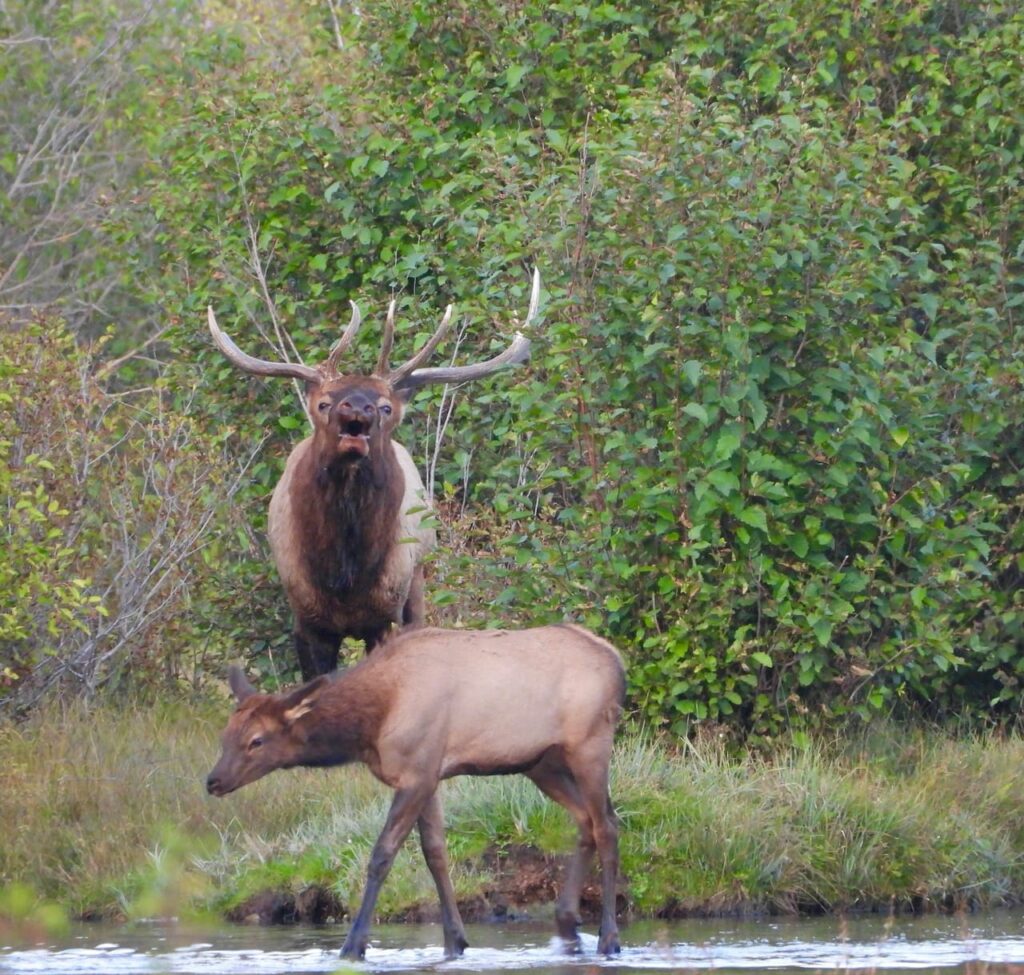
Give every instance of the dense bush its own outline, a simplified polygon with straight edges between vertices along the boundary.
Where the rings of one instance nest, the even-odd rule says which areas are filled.
[[[519,623],[575,616],[616,640],[629,655],[632,703],[643,716],[683,732],[693,720],[716,720],[759,735],[902,707],[1012,718],[1024,665],[1022,651],[1021,308],[1023,15],[1010,3],[903,2],[862,10],[840,3],[601,5],[518,3],[478,7],[391,0],[348,18],[292,4],[295,55],[283,66],[277,41],[234,26],[219,3],[216,28],[193,40],[146,104],[144,142],[155,165],[110,211],[102,231],[115,241],[138,302],[161,308],[168,323],[165,388],[179,391],[177,411],[190,402],[238,460],[267,441],[236,502],[246,513],[234,557],[226,522],[218,536],[228,599],[209,601],[192,624],[235,650],[253,633],[263,649],[280,646],[281,615],[258,543],[263,501],[305,419],[285,387],[241,378],[209,348],[201,313],[208,300],[242,345],[268,355],[272,345],[316,359],[331,344],[349,297],[378,312],[393,292],[400,300],[401,342],[412,348],[451,299],[464,325],[459,357],[477,357],[504,340],[525,303],[530,267],[541,266],[546,297],[530,367],[459,394],[437,459],[437,491],[446,542],[431,571],[435,619],[451,622]],[[424,393],[402,433],[416,455],[433,462],[442,404]],[[258,584],[260,612],[231,597]]]
[[[46,320],[0,331],[0,375],[5,389],[0,394],[0,485],[4,499],[0,520],[0,643],[3,647],[0,708],[24,709],[49,689],[91,694],[104,687],[120,688],[129,677],[136,686],[172,687],[201,675],[208,656],[220,663],[223,651],[219,626],[201,627],[203,603],[224,591],[224,561],[219,535],[240,476],[220,437],[209,433],[189,411],[168,409],[166,391],[158,387],[110,395],[92,378],[101,347],[79,347],[60,321]]]

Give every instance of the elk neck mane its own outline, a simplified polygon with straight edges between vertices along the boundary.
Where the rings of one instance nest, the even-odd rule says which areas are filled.
[[[305,537],[304,551],[311,577],[327,591],[339,596],[369,584],[381,574],[389,554],[397,541],[394,526],[399,516],[404,492],[404,479],[390,442],[386,441],[363,462],[349,465],[322,463],[315,450],[311,450],[305,476],[319,498],[319,504],[305,504],[297,516]],[[308,497],[303,491],[299,496]]]

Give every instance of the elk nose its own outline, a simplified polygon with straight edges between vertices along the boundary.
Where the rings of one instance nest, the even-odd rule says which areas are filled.
[[[372,399],[358,393],[349,396],[339,402],[337,409],[338,415],[342,418],[348,420],[359,419],[372,421],[377,413],[377,407]]]
[[[211,772],[206,779],[206,789],[209,794],[213,795],[217,795],[220,787],[220,782],[219,778],[215,773]]]
[[[377,409],[374,404],[367,402],[359,404],[354,404],[347,400],[339,404],[339,412],[348,415],[353,415],[357,416],[361,413],[367,417],[371,418],[377,413]]]

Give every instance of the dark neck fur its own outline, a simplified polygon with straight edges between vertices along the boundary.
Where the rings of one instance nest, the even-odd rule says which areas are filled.
[[[297,514],[306,534],[304,549],[308,554],[308,569],[321,587],[340,596],[360,590],[377,579],[396,537],[395,527],[404,493],[400,470],[389,442],[372,444],[370,456],[358,463],[323,462],[319,451],[312,451],[307,475],[311,480],[316,502]]]
[[[384,717],[386,706],[382,689],[362,680],[360,664],[336,676],[321,695],[314,710],[310,714],[299,719],[297,726],[304,738],[302,766],[313,767],[335,766],[365,760],[367,755],[375,752],[377,736]]]

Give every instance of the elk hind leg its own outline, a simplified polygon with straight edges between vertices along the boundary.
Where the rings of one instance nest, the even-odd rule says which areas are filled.
[[[576,822],[578,829],[578,839],[576,851],[568,869],[555,909],[557,931],[571,953],[578,953],[580,949],[579,929],[580,923],[580,902],[582,887],[588,876],[596,844],[591,819],[578,786],[571,772],[565,768],[542,764],[526,773],[543,793],[566,809]]]
[[[573,775],[578,785],[582,800],[592,826],[593,835],[601,865],[602,893],[602,912],[598,948],[599,952],[606,955],[617,954],[620,950],[616,912],[616,902],[619,861],[618,842],[618,825],[608,790],[608,775],[610,752],[610,743],[608,748],[593,751],[589,757],[572,763]]]
[[[444,831],[443,814],[439,795],[436,791],[423,808],[418,821],[418,827],[423,855],[436,887],[439,897],[446,958],[460,957],[468,944],[449,873]]]

